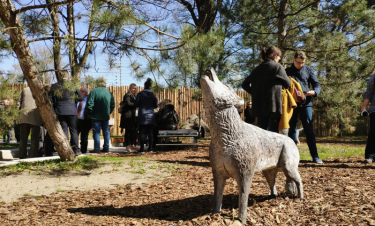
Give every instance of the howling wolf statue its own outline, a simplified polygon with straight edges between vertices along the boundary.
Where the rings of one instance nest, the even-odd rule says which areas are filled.
[[[277,195],[275,180],[277,172],[283,171],[287,178],[285,189],[288,193],[297,194],[299,198],[303,198],[303,188],[301,179],[298,171],[299,157],[299,152],[293,140],[283,135],[267,131],[242,121],[237,111],[236,106],[242,106],[244,102],[234,91],[230,86],[224,84],[219,81],[214,70],[210,67],[201,78],[200,81],[207,120],[211,133],[211,143],[209,149],[209,156],[214,178],[214,206],[213,212],[220,213],[226,179],[233,177],[237,182],[239,193],[239,216],[242,220],[242,224],[246,224],[249,191],[254,173],[262,171],[270,187],[271,195]]]

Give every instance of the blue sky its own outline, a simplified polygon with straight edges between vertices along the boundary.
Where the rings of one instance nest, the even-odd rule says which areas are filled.
[[[98,53],[102,47],[102,43],[97,43],[96,62],[93,55],[89,56],[88,61],[92,67],[87,71],[82,71],[81,78],[88,75],[95,77],[93,78],[101,77],[101,76],[106,78],[108,82],[108,85],[112,86],[129,85],[130,83],[134,83],[142,87],[147,77],[153,78],[152,74],[144,76],[146,77],[141,80],[137,80],[135,76],[130,67],[130,62],[127,57],[123,57],[120,64],[120,59],[116,59],[115,64],[116,62],[117,67],[112,70],[109,66],[107,55]],[[14,70],[13,65],[19,64],[18,60],[14,57],[15,54],[7,56],[1,60],[0,63],[1,70],[4,72],[8,72]],[[85,35],[85,31],[87,31],[87,23],[82,20],[76,22],[76,35],[81,38]],[[40,42],[30,43],[31,51],[37,45],[41,46],[45,46],[51,50],[52,45],[52,41],[38,41]],[[81,3],[75,3],[75,9],[76,13],[83,13],[87,12]],[[68,58],[64,56],[63,61],[63,67],[68,63]],[[62,18],[60,18],[61,28],[64,29]],[[23,7],[14,2],[17,9]],[[140,59],[141,64],[146,64],[145,60]],[[162,84],[165,82],[157,80]],[[37,37],[28,37],[32,39]],[[119,69],[121,64],[121,70]],[[19,1],[22,3],[24,1]],[[84,32],[79,32],[82,30]]]

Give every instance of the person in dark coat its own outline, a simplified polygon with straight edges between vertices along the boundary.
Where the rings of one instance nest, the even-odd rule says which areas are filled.
[[[136,98],[135,105],[138,109],[138,125],[140,133],[140,148],[138,153],[143,154],[144,152],[145,136],[147,133],[149,140],[149,145],[148,152],[153,152],[153,129],[156,123],[155,118],[154,108],[158,108],[158,101],[154,93],[150,90],[152,83],[152,79],[148,78],[144,85],[144,90],[139,93]]]
[[[130,84],[128,92],[124,95],[123,100],[124,104],[125,103],[121,116],[120,128],[125,128],[125,132],[124,139],[125,140],[124,145],[126,148],[126,152],[131,151],[131,149],[135,150],[139,150],[138,149],[135,145],[136,145],[137,133],[136,110],[135,102],[136,98],[136,91],[137,87],[136,84],[132,83],[133,84]]]
[[[312,113],[313,101],[312,97],[316,97],[320,94],[321,86],[313,70],[311,67],[304,65],[306,60],[306,54],[302,51],[297,51],[293,59],[293,64],[288,68],[286,70],[287,75],[292,77],[294,79],[300,84],[303,91],[306,97],[305,103],[297,103],[297,108],[294,109],[292,117],[289,122],[290,130],[289,128],[288,136],[294,140],[297,144],[297,121],[299,116],[303,126],[306,135],[306,139],[312,158],[315,163],[324,163],[319,157],[317,151],[315,135],[313,129]],[[310,85],[314,89],[310,91]]]
[[[370,122],[370,128],[368,132],[368,137],[366,146],[365,151],[365,163],[373,163],[375,158],[375,112],[375,74],[373,74],[368,81],[366,90],[363,96],[363,104],[361,108],[361,113],[366,112],[369,114]]]
[[[253,70],[251,74],[246,78],[242,84],[243,89],[252,95],[252,101],[253,105],[252,112],[254,117],[258,117],[259,121],[259,126],[263,129],[279,133],[278,126],[282,112],[282,107],[281,92],[283,87],[289,89],[291,85],[291,81],[288,77],[282,65],[278,63],[280,59],[281,53],[280,49],[272,45],[271,47],[262,49],[262,56],[263,62]]]
[[[82,154],[79,147],[78,142],[78,138],[77,125],[78,121],[76,103],[83,100],[82,96],[78,89],[76,89],[73,91],[68,90],[64,85],[65,81],[69,81],[69,75],[67,71],[62,71],[63,77],[58,83],[52,84],[49,93],[49,97],[53,106],[58,119],[65,134],[68,139],[69,137],[68,132],[68,128],[69,128],[71,140],[70,141],[73,150],[77,156]]]
[[[255,117],[253,117],[252,110],[252,102],[248,102],[245,110],[245,122],[250,124],[254,125],[255,121]]]

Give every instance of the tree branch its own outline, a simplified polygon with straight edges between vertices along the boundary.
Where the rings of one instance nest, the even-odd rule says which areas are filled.
[[[198,20],[195,14],[194,9],[190,3],[184,0],[176,0],[185,6],[187,8],[191,15],[193,19],[195,24],[197,25],[198,24]]]
[[[29,6],[20,8],[14,11],[18,14],[29,10],[36,9],[46,8],[52,6],[57,6],[69,4],[69,3],[73,2],[82,1],[80,0],[68,0],[66,1],[54,3],[52,3],[41,5]]]
[[[74,39],[79,41],[96,42],[108,42],[125,46],[131,47],[137,49],[144,50],[163,51],[173,50],[181,47],[186,44],[188,40],[184,42],[180,45],[176,46],[177,47],[158,49],[160,48],[148,48],[135,46],[131,44],[124,43],[112,40],[104,39],[88,39],[80,38],[76,38]],[[38,41],[56,39],[68,39],[65,37],[57,36],[59,37],[54,36],[56,37],[47,37],[30,40],[28,41],[29,43]],[[195,34],[191,37],[194,37],[198,31],[194,33]],[[190,37],[189,39],[191,39]]]
[[[312,2],[307,5],[301,9],[294,13],[284,15],[287,16],[285,17],[297,15],[298,14],[307,8],[320,1],[315,1],[313,2]]]

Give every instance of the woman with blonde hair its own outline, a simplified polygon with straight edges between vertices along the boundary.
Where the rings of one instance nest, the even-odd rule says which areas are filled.
[[[126,147],[125,153],[126,152],[133,150],[138,150],[138,148],[134,145],[136,145],[137,133],[136,111],[135,101],[136,99],[136,91],[137,87],[136,84],[132,83],[133,84],[130,84],[128,92],[124,95],[123,100],[124,105],[121,117],[120,128],[125,128],[124,142],[124,146]]]

